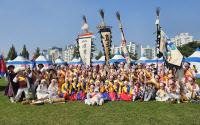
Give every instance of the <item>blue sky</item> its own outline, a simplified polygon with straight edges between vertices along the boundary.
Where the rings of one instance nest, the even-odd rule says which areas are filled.
[[[74,43],[78,33],[84,32],[80,29],[83,25],[82,15],[86,16],[90,31],[94,31],[96,38],[94,42],[97,47],[101,45],[100,36],[97,32],[96,26],[101,25],[102,21],[99,11],[102,8],[105,12],[105,24],[113,26],[112,31],[112,44],[117,45],[121,45],[121,39],[118,20],[116,18],[115,14],[118,10],[121,15],[121,19],[124,30],[126,42],[133,41],[144,46],[149,45],[152,47],[155,45],[156,34],[153,34],[156,30],[155,22],[156,18],[155,8],[159,6],[161,9],[160,18],[160,24],[165,33],[170,37],[178,35],[182,32],[189,32],[189,34],[194,36],[194,39],[200,39],[200,1],[198,0],[147,0],[96,0],[0,0],[0,52],[4,52],[6,56],[8,52],[13,43],[19,55],[22,50],[23,44],[26,44],[27,48],[31,56],[37,46],[41,49],[46,49],[51,46],[56,46],[64,48],[65,45]]]

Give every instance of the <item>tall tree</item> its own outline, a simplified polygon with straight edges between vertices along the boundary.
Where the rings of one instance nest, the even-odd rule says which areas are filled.
[[[98,54],[95,58],[96,60],[100,59],[103,55],[102,51],[100,50]]]
[[[72,61],[74,57],[77,56],[78,56],[77,51],[77,46],[75,46],[74,49]]]
[[[183,56],[187,58],[188,57],[195,52],[196,48],[199,47],[200,47],[200,43],[197,43],[197,41],[192,41],[194,42],[190,42],[186,44],[185,44],[181,47],[179,46],[177,47],[179,51],[180,51]]]
[[[22,55],[25,59],[27,57],[29,60],[29,53],[26,48],[26,45],[24,43],[22,54]]]
[[[8,60],[10,57],[12,60],[15,59],[17,57],[17,53],[13,44],[10,48],[9,52],[8,52],[6,60]]]
[[[37,49],[36,49],[34,54],[35,58],[38,58],[40,55],[40,50],[38,46]]]
[[[137,55],[139,54],[135,53],[129,53],[131,59],[135,60],[136,62],[137,59]]]

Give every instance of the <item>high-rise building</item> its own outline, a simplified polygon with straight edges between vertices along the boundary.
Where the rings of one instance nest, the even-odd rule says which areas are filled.
[[[46,58],[53,62],[55,62],[56,59],[60,56],[62,56],[62,48],[57,47],[55,46],[51,46],[53,47],[48,47],[47,51]]]
[[[151,48],[148,46],[145,48],[144,49],[141,45],[141,54],[143,54],[149,59],[153,59],[155,56],[155,48]]]
[[[64,48],[66,49],[62,51],[62,58],[64,61],[69,63],[72,59],[73,57],[74,49],[75,45],[70,45],[72,44],[68,45]]]
[[[189,36],[189,33],[180,33],[180,35],[179,36],[175,36],[175,38],[171,38],[171,40],[174,44],[176,46],[182,46],[182,45],[193,41],[193,36]]]
[[[140,45],[138,45],[134,42],[130,42],[130,44],[126,46],[128,51],[131,53],[135,53],[133,54],[137,53],[137,58],[139,59],[141,56],[141,49]],[[118,51],[121,53],[123,50],[123,48],[122,43],[120,46],[112,45],[110,53],[112,54],[116,54],[117,50]]]

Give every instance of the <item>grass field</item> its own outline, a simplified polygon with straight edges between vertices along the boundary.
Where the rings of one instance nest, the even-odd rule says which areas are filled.
[[[116,125],[123,124],[200,124],[200,104],[191,103],[171,104],[167,104],[164,102],[148,101],[150,102],[139,102],[139,100],[135,102],[127,102],[123,101],[111,102],[107,102],[102,106],[89,106],[84,104],[84,101],[68,101],[64,104],[50,104],[39,106],[22,105],[21,103],[16,103],[18,104],[11,103],[7,96],[1,96],[7,84],[2,77],[0,80],[0,124],[2,125],[7,124],[11,125],[16,124],[24,125],[22,124],[47,124],[45,125],[54,124],[98,124],[118,124]]]

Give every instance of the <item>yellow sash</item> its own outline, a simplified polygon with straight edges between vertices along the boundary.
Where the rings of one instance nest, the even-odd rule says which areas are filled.
[[[193,76],[194,75],[187,70],[187,72],[192,78]]]
[[[131,74],[132,77],[136,79],[138,78],[133,74]]]
[[[100,74],[102,74],[102,71],[100,69]]]
[[[93,74],[93,78],[95,79],[94,72]]]
[[[192,89],[192,88],[190,84],[188,86],[191,91]]]
[[[139,72],[141,72],[141,69],[138,69]]]
[[[147,71],[146,70],[147,75],[151,78],[152,77],[150,73]]]
[[[141,76],[140,79],[143,83],[144,81],[144,80]]]
[[[155,82],[156,86],[160,87],[159,86],[159,83]]]
[[[26,83],[26,78],[19,76],[18,78],[21,80],[25,81]]]
[[[65,76],[66,75],[64,71],[61,70],[61,73]]]
[[[124,77],[129,78],[125,73],[124,76]]]
[[[78,69],[74,69],[75,73],[77,70]]]
[[[37,74],[33,72],[32,73],[37,79]]]

